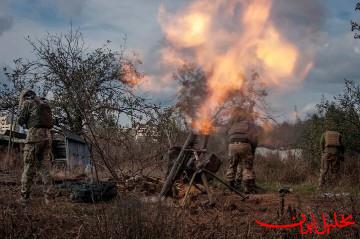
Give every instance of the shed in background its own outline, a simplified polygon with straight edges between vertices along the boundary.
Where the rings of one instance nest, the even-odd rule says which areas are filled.
[[[78,135],[64,128],[59,131],[55,131],[53,137],[53,150],[54,158],[56,162],[63,162],[68,169],[72,170],[76,168],[84,168],[91,164],[90,155],[90,149],[87,143]]]

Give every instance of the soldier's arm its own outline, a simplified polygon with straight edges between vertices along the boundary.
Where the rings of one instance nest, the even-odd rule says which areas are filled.
[[[26,125],[29,117],[30,111],[30,102],[26,101],[22,104],[20,112],[18,119],[18,124],[22,126]]]

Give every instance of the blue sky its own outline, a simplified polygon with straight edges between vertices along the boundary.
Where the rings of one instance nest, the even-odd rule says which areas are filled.
[[[107,40],[111,40],[113,49],[119,49],[126,34],[126,47],[129,52],[134,51],[143,59],[142,72],[155,76],[163,70],[156,63],[159,51],[164,39],[157,18],[158,8],[162,3],[171,11],[179,10],[192,0],[179,1],[173,0],[73,0],[0,0],[0,65],[11,65],[11,60],[20,57],[31,58],[31,48],[24,39],[27,35],[33,38],[40,38],[47,32],[63,32],[68,30],[70,22],[82,31],[86,42],[92,47],[99,47]],[[279,93],[275,92],[268,97],[275,115],[281,120],[289,119],[295,104],[303,116],[312,111],[315,104],[319,102],[322,96],[329,98],[341,92],[344,78],[359,82],[360,74],[358,63],[360,55],[360,40],[355,40],[350,30],[350,20],[360,20],[360,12],[353,11],[357,0],[273,0],[274,4],[273,8],[274,18],[285,35],[301,49],[309,50],[314,53],[314,66],[303,83],[293,90]],[[174,99],[176,88],[173,84],[163,88],[163,93],[145,92],[146,96],[158,102],[167,103]],[[311,25],[312,32],[305,31]]]

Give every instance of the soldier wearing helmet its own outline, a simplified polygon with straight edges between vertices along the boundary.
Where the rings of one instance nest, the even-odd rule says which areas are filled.
[[[254,157],[255,150],[257,146],[257,131],[256,126],[254,120],[249,113],[245,112],[240,109],[234,111],[230,121],[230,128],[228,129],[229,151],[229,165],[226,174],[229,184],[234,187],[237,187],[242,184],[245,193],[256,193],[258,188],[255,183],[255,173],[253,169]]]
[[[340,163],[344,160],[344,153],[345,149],[342,140],[342,135],[336,129],[336,124],[328,112],[325,118],[325,127],[326,131],[322,134],[320,142],[320,146],[322,150],[321,164],[320,169],[320,174],[318,188],[321,189],[325,185],[326,177],[330,171],[333,173],[338,173],[340,167]]]
[[[19,113],[18,124],[28,129],[23,155],[24,164],[24,168],[21,180],[22,185],[21,188],[21,197],[18,202],[25,204],[28,200],[30,196],[30,192],[36,172],[40,174],[44,185],[45,202],[47,205],[50,201],[51,181],[49,170],[49,165],[52,158],[52,140],[50,130],[53,125],[52,111],[46,101],[36,96],[34,91],[26,89],[22,91],[19,101],[20,115]]]

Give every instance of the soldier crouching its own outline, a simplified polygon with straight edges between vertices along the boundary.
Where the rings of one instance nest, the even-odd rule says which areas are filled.
[[[35,92],[28,90],[24,90],[20,97],[20,105],[21,111],[18,120],[19,125],[25,126],[28,130],[28,131],[23,154],[24,166],[21,182],[21,198],[19,199],[19,203],[26,204],[30,196],[31,188],[36,172],[40,173],[44,187],[45,204],[50,204],[51,195],[52,181],[49,173],[50,163],[52,159],[52,139],[50,131],[53,125],[52,113],[50,108],[46,101],[36,96]]]

